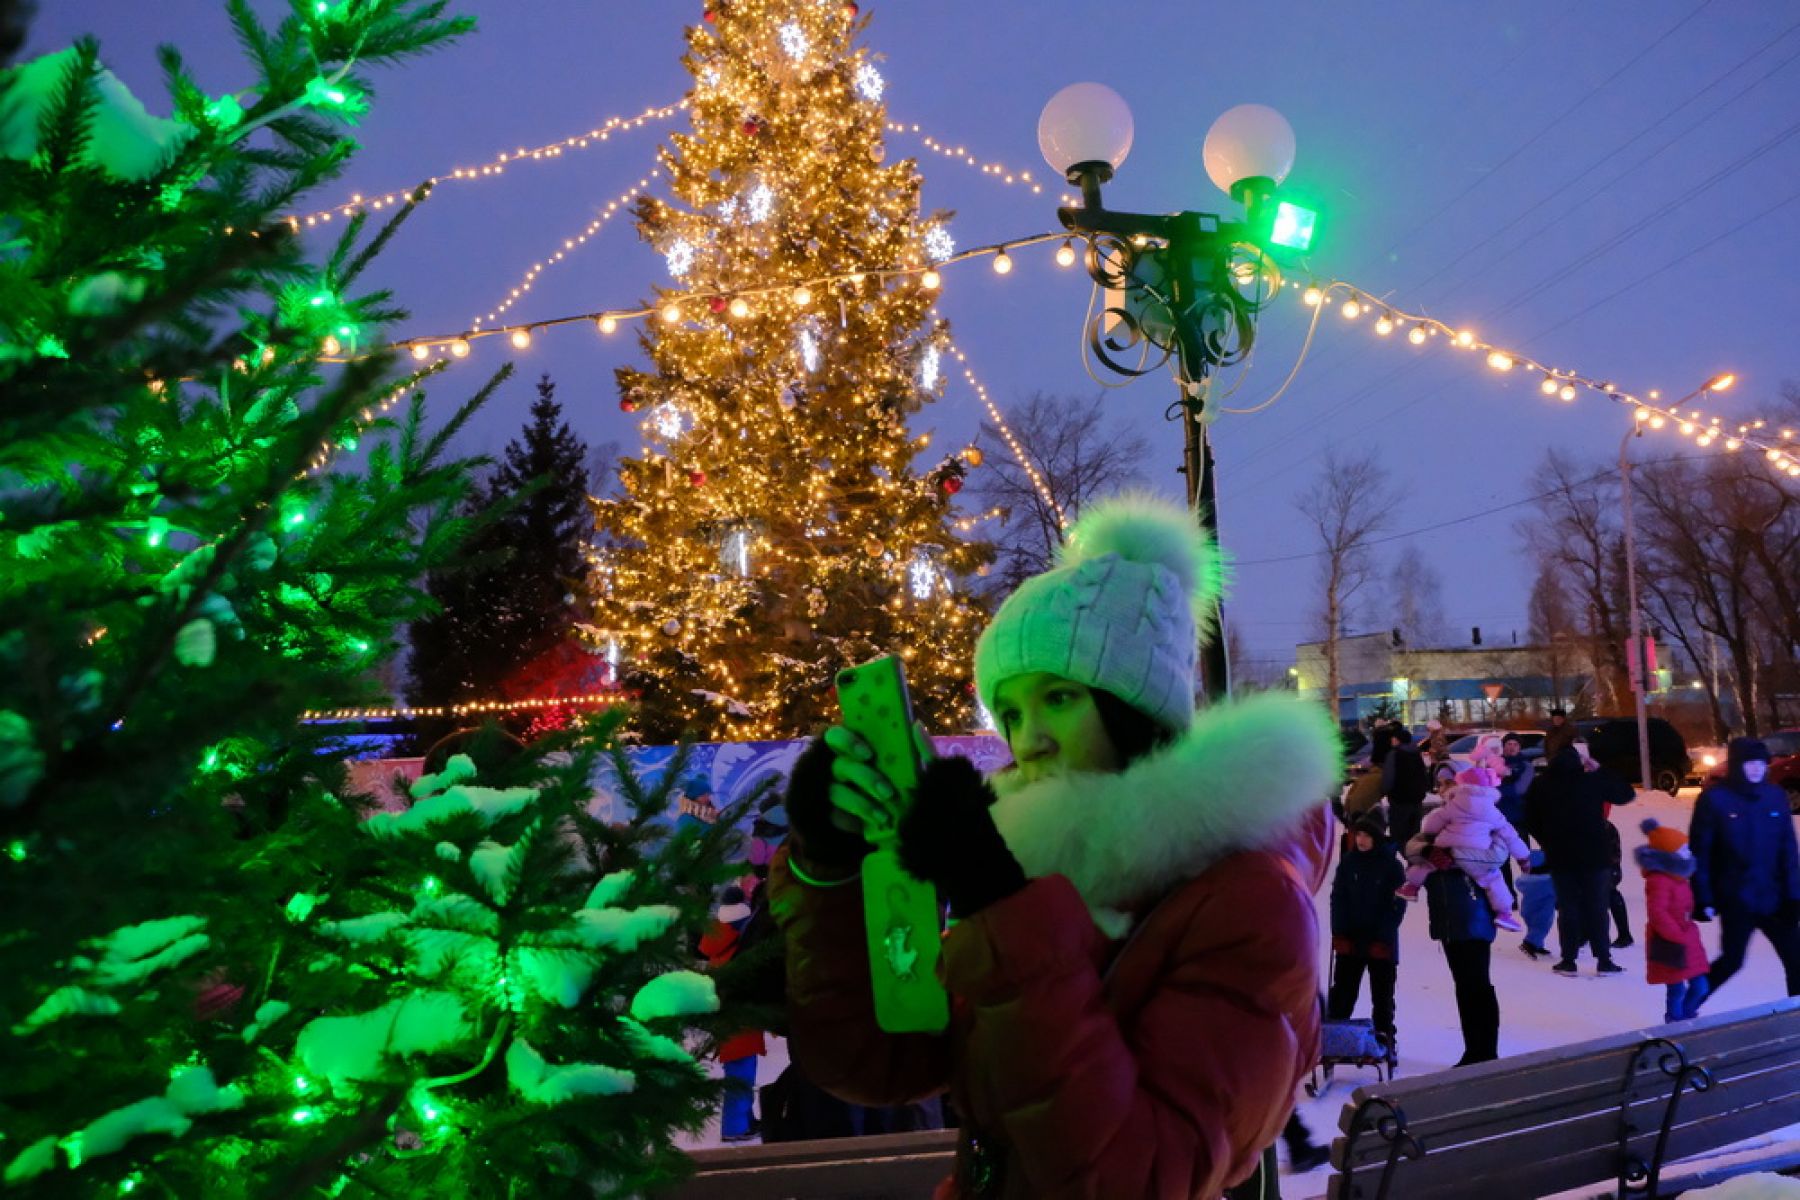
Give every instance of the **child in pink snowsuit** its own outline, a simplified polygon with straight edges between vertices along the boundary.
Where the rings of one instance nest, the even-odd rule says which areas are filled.
[[[1486,893],[1498,926],[1517,932],[1524,927],[1513,912],[1512,895],[1500,869],[1508,854],[1524,863],[1529,859],[1529,849],[1498,808],[1500,775],[1494,768],[1480,762],[1458,773],[1445,803],[1425,814],[1418,839],[1408,847],[1409,864],[1405,883],[1396,893],[1409,901],[1417,899],[1424,880],[1436,868],[1424,854],[1414,854],[1414,847],[1424,842],[1426,847],[1448,852],[1452,860]]]

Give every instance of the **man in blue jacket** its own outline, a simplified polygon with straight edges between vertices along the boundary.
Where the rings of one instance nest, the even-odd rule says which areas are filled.
[[[1721,922],[1721,955],[1711,963],[1708,979],[1712,993],[1741,968],[1752,932],[1761,932],[1774,947],[1784,967],[1788,995],[1800,995],[1800,858],[1789,803],[1782,789],[1765,780],[1770,754],[1761,740],[1739,737],[1729,744],[1726,781],[1705,790],[1697,801],[1690,827],[1690,847],[1697,862],[1693,882],[1697,920],[1707,920],[1716,914]]]

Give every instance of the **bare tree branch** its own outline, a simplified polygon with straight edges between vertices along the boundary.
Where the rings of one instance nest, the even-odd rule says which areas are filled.
[[[1036,392],[1003,413],[1026,459],[1071,521],[1088,502],[1143,479],[1142,467],[1150,451],[1145,439],[1116,417],[1104,413],[1102,397],[1082,399]],[[997,584],[1008,591],[1024,579],[1048,568],[1063,537],[1057,516],[997,428],[984,422],[980,429],[990,449],[974,491],[985,507],[1002,508],[1006,513],[996,545],[1000,556]]]

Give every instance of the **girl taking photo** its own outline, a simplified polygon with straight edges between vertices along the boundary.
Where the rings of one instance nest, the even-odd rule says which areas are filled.
[[[1343,772],[1334,724],[1318,706],[1268,694],[1195,714],[1196,613],[1218,587],[1218,558],[1183,508],[1142,495],[1094,504],[1076,525],[1054,568],[1023,583],[1001,607],[979,641],[974,667],[978,692],[1010,746],[1014,765],[987,780],[964,758],[928,761],[911,805],[877,769],[863,739],[834,726],[796,764],[787,801],[793,837],[771,866],[772,911],[785,931],[792,1054],[809,1078],[848,1101],[886,1106],[949,1091],[963,1122],[955,1172],[939,1197],[1157,1197],[1211,1200],[1260,1171],[1319,1047],[1318,945],[1312,895],[1321,882],[1331,834],[1325,799]],[[901,862],[935,887],[955,918],[942,947],[940,977],[951,997],[950,1027],[940,1034],[884,1034],[875,1021],[858,873],[868,828],[897,828]]]

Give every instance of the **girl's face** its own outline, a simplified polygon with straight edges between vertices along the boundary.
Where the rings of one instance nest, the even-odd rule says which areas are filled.
[[[1033,672],[1007,679],[995,691],[994,715],[1014,757],[1020,777],[1027,782],[1069,772],[1107,772],[1119,769],[1116,751],[1106,733],[1091,688],[1047,672]]]
[[[1354,835],[1354,841],[1355,849],[1360,852],[1370,852],[1374,847],[1374,839],[1367,831],[1357,831]]]

